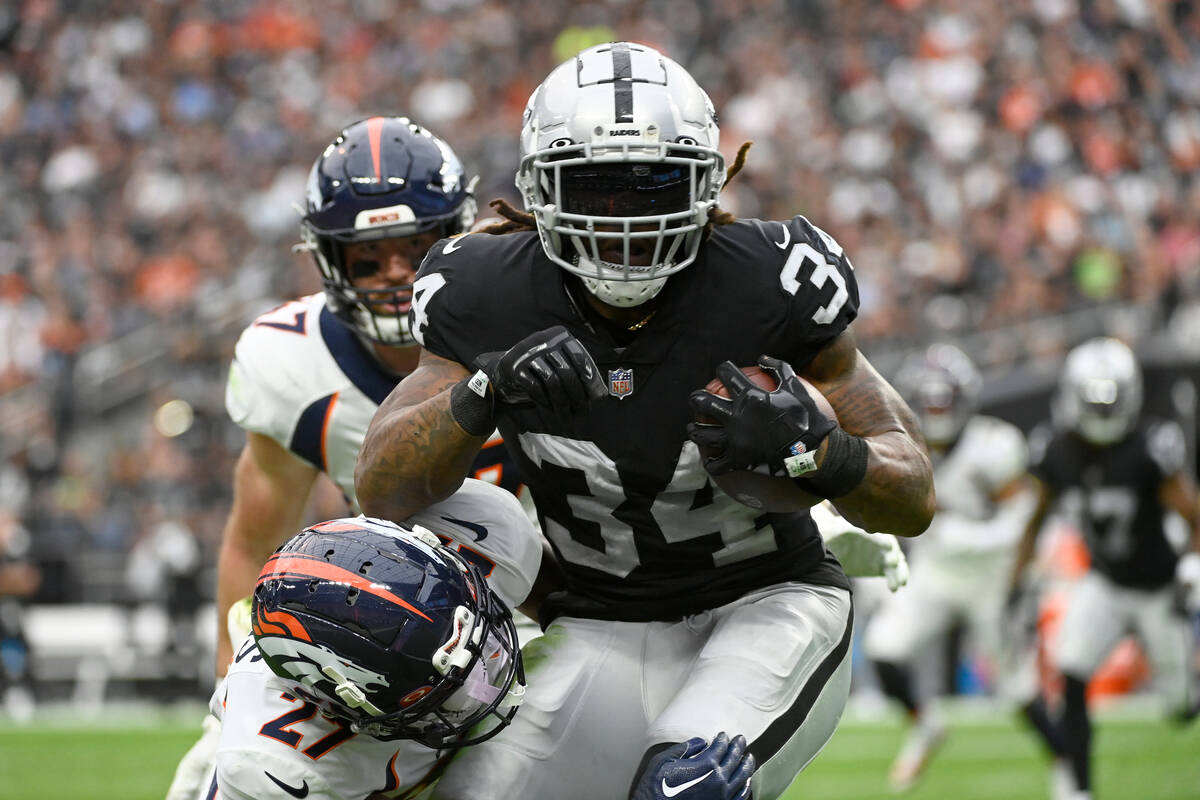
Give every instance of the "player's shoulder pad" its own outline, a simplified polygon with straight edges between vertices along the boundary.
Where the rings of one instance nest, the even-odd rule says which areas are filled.
[[[853,266],[839,243],[830,235],[800,215],[785,221],[743,220],[714,229],[714,241],[719,241],[718,250],[735,265],[739,281],[745,282],[752,276],[772,284],[787,298],[791,312],[799,323],[811,328],[817,338],[827,338],[832,324],[834,333],[858,316],[859,294]],[[756,292],[763,303],[765,285],[752,285],[747,290]],[[747,272],[746,263],[753,264],[761,268]]]
[[[219,750],[216,757],[216,773],[220,798],[232,800],[288,800],[293,797],[301,797],[307,800],[347,800],[327,783],[316,768],[317,762],[299,753],[291,758],[272,752],[239,749]]]
[[[489,326],[504,324],[495,313],[497,308],[514,309],[529,304],[534,293],[536,264],[545,259],[538,236],[531,232],[516,232],[505,234],[469,233],[438,241],[427,253],[414,282],[410,327],[414,338],[429,351],[444,357],[460,359],[459,348],[473,348],[499,332]],[[481,350],[474,350],[464,355],[473,357]]]
[[[294,370],[307,368],[305,353],[308,348],[320,345],[319,318],[324,305],[324,294],[315,294],[276,306],[260,315],[242,331],[236,343],[234,364],[244,375],[246,379],[271,385]]]
[[[1146,438],[1147,452],[1165,477],[1171,477],[1185,468],[1187,457],[1187,449],[1186,440],[1181,426],[1173,420],[1157,419],[1149,419],[1146,425]]]
[[[1029,449],[1024,435],[1014,424],[992,416],[977,414],[971,418],[965,431],[962,445],[970,448],[969,457],[977,474],[987,482],[992,490],[999,489],[1027,472],[1029,467]]]
[[[324,306],[324,294],[315,294],[286,303],[262,314],[242,332],[237,342],[227,378],[225,397],[227,411],[237,424],[258,429],[271,427],[265,420],[272,418],[278,408],[288,408],[308,400],[317,365],[329,354],[319,330],[319,319]]]
[[[535,232],[516,232],[505,234],[492,234],[481,232],[468,232],[443,239],[434,244],[426,254],[418,271],[418,279],[425,275],[436,272],[454,272],[461,268],[472,274],[490,274],[504,271],[511,260],[520,256],[532,241],[540,253],[540,243]]]

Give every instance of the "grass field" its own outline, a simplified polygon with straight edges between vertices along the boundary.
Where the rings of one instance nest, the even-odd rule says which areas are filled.
[[[199,733],[200,708],[126,712],[81,721],[59,711],[19,727],[0,716],[0,800],[161,800],[178,759]],[[922,784],[904,798],[915,800],[1033,800],[1047,797],[1047,768],[1031,739],[1011,722],[999,717],[950,712],[951,736]],[[1101,714],[1095,739],[1097,753],[1095,800],[1197,800],[1200,796],[1200,723],[1182,730],[1142,714]],[[863,800],[887,797],[885,773],[903,732],[894,717],[871,721],[851,716],[844,721],[831,743],[790,790],[784,800]]]

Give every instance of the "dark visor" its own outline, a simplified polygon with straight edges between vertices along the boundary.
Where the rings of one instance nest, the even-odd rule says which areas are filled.
[[[591,164],[563,168],[562,173],[562,210],[567,213],[595,216],[626,216],[633,217],[666,214],[688,210],[692,206],[690,170],[680,165],[662,164],[621,164]]]

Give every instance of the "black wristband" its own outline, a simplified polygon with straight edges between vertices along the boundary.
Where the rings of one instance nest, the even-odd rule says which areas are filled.
[[[450,412],[453,419],[468,434],[474,436],[489,436],[495,428],[495,415],[493,394],[487,390],[486,380],[482,386],[484,394],[479,393],[479,373],[454,384],[451,391]]]
[[[811,494],[828,499],[844,496],[858,486],[865,476],[868,462],[868,447],[865,439],[847,433],[839,427],[835,427],[827,437],[827,450],[821,465],[815,472],[807,476],[793,479],[797,486]]]

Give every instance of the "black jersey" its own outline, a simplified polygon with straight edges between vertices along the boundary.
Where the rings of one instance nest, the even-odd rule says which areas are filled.
[[[1123,441],[1108,447],[1096,447],[1068,432],[1053,430],[1044,424],[1031,435],[1031,471],[1056,494],[1062,510],[1078,518],[1094,568],[1120,586],[1154,590],[1172,581],[1178,556],[1166,536],[1164,526],[1165,510],[1158,496],[1163,481],[1184,468],[1186,456],[1185,438],[1179,425],[1171,421],[1144,420]]]
[[[852,268],[833,239],[800,217],[784,222],[745,220],[715,229],[693,264],[667,280],[654,317],[622,346],[604,325],[588,316],[568,291],[569,274],[546,257],[536,233],[474,234],[445,241],[431,249],[415,283],[412,329],[427,351],[470,367],[480,353],[505,350],[533,332],[560,324],[571,330],[593,356],[609,387],[609,396],[593,402],[588,414],[567,420],[528,404],[509,407],[498,426],[532,494],[543,529],[566,572],[569,592],[554,599],[549,613],[628,620],[671,619],[730,601],[754,589],[790,579],[849,586],[838,564],[826,551],[808,513],[763,514],[736,502],[712,484],[685,429],[693,414],[687,402],[689,393],[706,385],[723,359],[750,366],[764,353],[801,367],[847,326],[857,313],[858,294]]]

